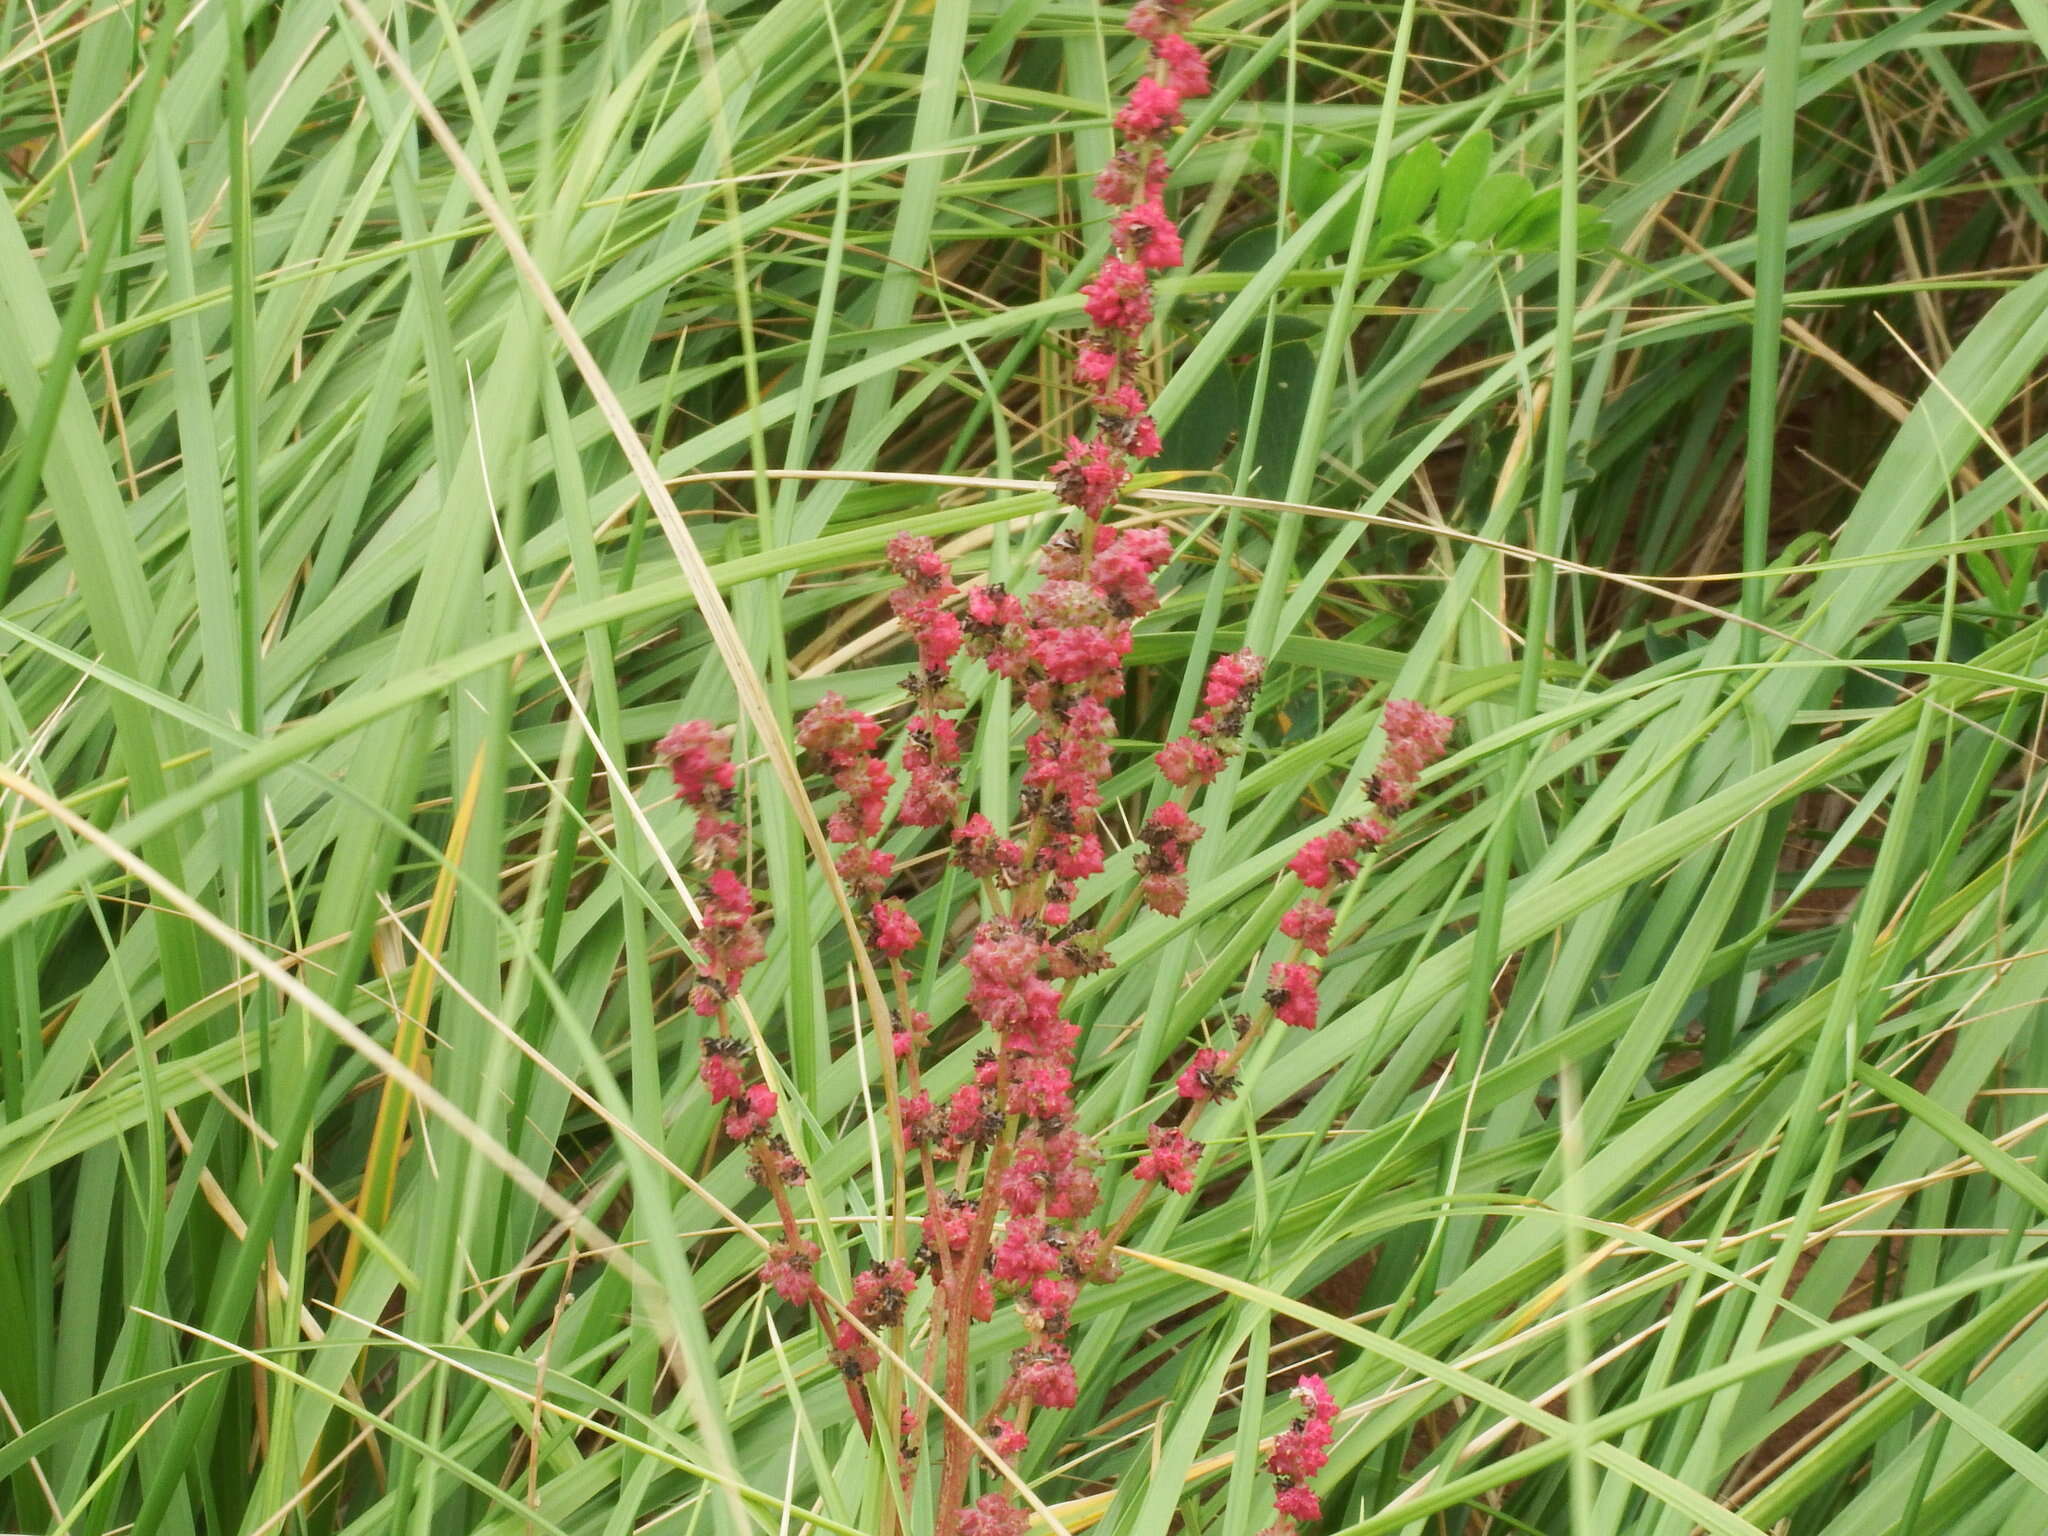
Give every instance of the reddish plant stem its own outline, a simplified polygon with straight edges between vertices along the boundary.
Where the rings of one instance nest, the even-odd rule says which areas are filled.
[[[988,1254],[998,1211],[996,1187],[1014,1149],[1018,1118],[1008,1116],[1001,1134],[991,1150],[983,1175],[983,1186],[969,1243],[948,1295],[946,1377],[945,1396],[961,1420],[973,1422],[967,1399],[970,1384],[968,1338],[977,1290],[976,1281]],[[950,1417],[944,1433],[938,1536],[954,1536],[974,1452],[974,1445]],[[998,1063],[995,1088],[997,1102],[1002,1102],[1008,1087],[1009,1063],[1006,1057]]]
[[[756,1157],[754,1164],[778,1211],[786,1243],[793,1246],[801,1241],[801,1229],[785,1185],[773,1163],[765,1158]],[[856,1378],[843,1378],[849,1402],[859,1428],[865,1438],[873,1438],[874,1415],[861,1381]],[[831,1339],[835,1331],[834,1314],[822,1288],[814,1284],[811,1296],[811,1305],[824,1336]]]

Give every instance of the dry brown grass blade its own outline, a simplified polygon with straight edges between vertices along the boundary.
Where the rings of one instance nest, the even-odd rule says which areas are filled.
[[[429,954],[437,954],[445,942],[457,888],[457,875],[473,820],[486,757],[480,750],[473,760],[463,795],[454,815],[440,869],[418,943],[421,955],[412,972],[399,1016],[394,1052],[413,1071],[425,1076],[425,1027],[432,1006],[436,969],[426,961]],[[387,1078],[381,1091],[355,1212],[363,1226],[376,1231],[388,1219],[405,1144],[405,1123],[411,1109],[410,1097],[399,1083]],[[336,1295],[346,1295],[362,1258],[362,1230],[351,1226],[336,1285]]]

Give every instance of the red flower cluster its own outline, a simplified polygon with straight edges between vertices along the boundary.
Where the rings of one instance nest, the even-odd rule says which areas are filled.
[[[887,955],[900,956],[915,946],[922,936],[919,925],[901,902],[891,901],[877,904],[871,909],[872,945]]]
[[[1200,51],[1182,35],[1188,7],[1180,0],[1139,0],[1126,25],[1150,44],[1155,70],[1138,81],[1113,121],[1124,142],[1094,182],[1094,196],[1118,210],[1111,222],[1112,252],[1082,290],[1085,311],[1093,330],[1081,347],[1075,367],[1076,380],[1092,389],[1098,424],[1091,439],[1069,438],[1067,453],[1050,472],[1060,498],[1099,521],[1130,476],[1129,461],[1156,458],[1162,447],[1138,378],[1142,360],[1138,344],[1153,315],[1152,275],[1183,263],[1183,239],[1164,205],[1167,137],[1181,126],[1183,101],[1209,93],[1208,69]]]
[[[1227,1098],[1234,1094],[1235,1084],[1225,1053],[1212,1047],[1204,1047],[1197,1050],[1176,1080],[1177,1091],[1181,1097],[1192,1101],[1203,1102]]]
[[[957,1526],[958,1536],[1023,1536],[1030,1524],[1030,1517],[1027,1511],[1017,1507],[998,1494],[985,1494],[971,1507],[961,1512]]]
[[[729,736],[702,719],[677,724],[656,746],[657,755],[669,764],[678,797],[698,811],[695,838],[700,854],[708,852],[714,861],[729,861],[738,855],[739,827],[721,814],[730,807],[736,782],[735,767],[731,761]]]
[[[656,746],[657,756],[668,764],[679,798],[696,810],[695,843],[699,862],[713,868],[702,910],[700,979],[691,994],[692,1007],[703,1017],[718,1017],[731,994],[738,989],[747,970],[764,958],[765,950],[754,922],[755,908],[751,892],[729,866],[740,858],[741,828],[726,815],[735,800],[736,770],[731,758],[729,735],[700,719],[677,724]]]
[[[1173,739],[1155,755],[1155,762],[1168,782],[1182,788],[1207,785],[1221,772],[1234,739],[1241,734],[1264,673],[1264,659],[1247,649],[1219,657],[1212,665],[1203,690],[1204,712],[1190,721],[1190,734]]]
[[[1281,1022],[1294,1027],[1313,1029],[1317,1021],[1318,1006],[1317,985],[1319,974],[1314,965],[1297,962],[1279,962],[1272,967],[1265,999]]]
[[[1454,722],[1412,701],[1394,700],[1387,703],[1381,722],[1388,741],[1379,766],[1366,785],[1375,809],[1305,843],[1287,865],[1311,891],[1322,892],[1360,875],[1363,857],[1392,836],[1388,820],[1409,804],[1421,773],[1443,756]],[[1314,1028],[1317,1008],[1315,966],[1305,963],[1285,962],[1274,965],[1266,997],[1284,1023]],[[1306,897],[1281,917],[1281,930],[1302,949],[1326,957],[1336,919],[1335,909],[1318,897]]]
[[[1134,1177],[1141,1181],[1163,1183],[1176,1194],[1186,1194],[1192,1191],[1195,1170],[1203,1149],[1201,1144],[1190,1139],[1181,1128],[1155,1125],[1148,1130],[1148,1150],[1139,1160],[1134,1169]]]
[[[946,604],[958,594],[950,569],[929,538],[899,534],[888,546],[888,563],[904,585],[890,596],[892,611],[917,644],[919,669],[904,682],[916,705],[906,728],[902,764],[909,779],[897,818],[907,826],[940,827],[953,822],[959,803],[958,769],[963,747],[958,724],[945,711],[958,709],[962,702],[951,682],[952,661],[966,637],[962,621]]]
[[[821,1252],[816,1245],[798,1237],[772,1247],[760,1271],[761,1279],[790,1304],[802,1306],[810,1303],[817,1290],[813,1267]]]
[[[731,1104],[722,1124],[729,1137],[748,1144],[755,1176],[763,1182],[798,1182],[806,1175],[803,1167],[772,1129],[778,1098],[768,1084],[745,1081],[750,1055],[743,1041],[731,1038],[726,1013],[748,970],[766,958],[753,893],[730,865],[740,858],[740,827],[726,816],[735,798],[736,776],[728,735],[700,719],[677,724],[657,745],[657,755],[669,765],[678,798],[695,808],[698,861],[713,865],[700,905],[699,962],[688,1000],[695,1014],[715,1022],[715,1031],[700,1042],[699,1076],[714,1104]],[[768,1279],[780,1292],[795,1282],[788,1258]]]
[[[1393,815],[1408,806],[1421,773],[1444,755],[1454,721],[1410,700],[1390,700],[1384,710],[1381,725],[1387,740],[1386,750],[1368,790],[1380,810]]]
[[[1152,910],[1175,917],[1183,910],[1187,897],[1186,854],[1204,832],[1178,801],[1169,800],[1153,810],[1138,835],[1147,850],[1138,860],[1141,898]]]
[[[778,1099],[773,1089],[764,1084],[755,1084],[734,1097],[734,1107],[726,1116],[723,1128],[734,1141],[744,1141],[767,1130],[772,1123],[778,1107]]]
[[[881,724],[871,716],[848,706],[837,692],[827,692],[799,724],[795,735],[799,746],[823,760],[835,786],[844,792],[845,799],[826,821],[826,833],[833,842],[861,844],[876,838],[881,830],[893,775],[875,753],[881,738]]]
[[[1274,1441],[1266,1463],[1276,1482],[1275,1505],[1281,1518],[1260,1536],[1292,1536],[1300,1522],[1319,1520],[1322,1512],[1319,1500],[1306,1483],[1327,1465],[1337,1405],[1321,1376],[1310,1374],[1298,1378],[1293,1393],[1303,1410]]]
[[[755,921],[756,909],[752,893],[732,870],[720,867],[712,872],[701,908],[703,923],[698,942],[703,955],[699,984],[691,992],[692,1007],[701,1017],[718,1017],[731,995],[739,989],[746,971],[765,957],[765,947]]]

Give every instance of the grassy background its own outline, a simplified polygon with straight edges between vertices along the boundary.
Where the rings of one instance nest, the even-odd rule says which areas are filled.
[[[752,1284],[762,1199],[711,1129],[677,957],[691,921],[666,851],[687,842],[649,749],[683,715],[741,721],[775,947],[748,999],[814,1178],[803,1193],[835,1274],[866,1262],[885,1191],[847,935],[806,872],[800,813],[756,728],[837,689],[874,708],[899,696],[878,552],[903,527],[940,534],[963,571],[1022,572],[1053,511],[1032,483],[1081,402],[1061,376],[1103,214],[1083,196],[1135,55],[1108,8],[1061,0],[159,4],[0,5],[0,571],[0,1501],[0,1528],[24,1531],[589,1533],[879,1530],[890,1496],[812,1332]],[[1179,152],[1190,268],[1169,285],[1160,361],[1169,470],[1130,503],[1176,535],[1168,605],[1140,628],[1122,790],[1144,805],[1143,748],[1184,720],[1205,657],[1246,642],[1275,655],[1252,750],[1205,798],[1189,915],[1137,924],[1078,998],[1085,1098],[1120,1182],[1166,1066],[1221,1027],[1287,900],[1274,875],[1306,829],[1354,804],[1389,692],[1456,713],[1459,746],[1340,930],[1320,1031],[1272,1043],[1217,1133],[1208,1195],[1141,1224],[1126,1278],[1081,1305],[1082,1400],[1019,1464],[1055,1530],[1251,1536],[1267,1507],[1253,1445],[1286,1422],[1285,1382],[1322,1368],[1346,1404],[1325,1529],[1382,1532],[2039,1536],[2048,1499],[2048,902],[2042,822],[2045,241],[2043,0],[1453,4],[1223,1],[1196,25],[1220,83]],[[1557,218],[1522,241],[1406,169],[1461,146],[1499,198],[1555,189]],[[1003,693],[984,688],[972,784],[999,806],[1012,772]],[[629,422],[684,515],[662,527],[607,415]],[[965,917],[964,892],[936,877],[915,905],[928,933]],[[960,978],[933,966],[931,1005],[957,1006]],[[572,363],[567,324],[614,398]]]

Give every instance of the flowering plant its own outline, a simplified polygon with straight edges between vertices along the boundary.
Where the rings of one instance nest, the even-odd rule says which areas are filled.
[[[921,1225],[914,1254],[901,1242],[829,1298],[790,1195],[807,1171],[775,1127],[779,1102],[730,1017],[749,970],[766,958],[761,912],[743,876],[750,850],[732,812],[738,783],[728,735],[699,719],[678,724],[658,745],[680,798],[694,810],[694,856],[706,873],[691,1008],[707,1022],[698,1074],[780,1222],[759,1275],[781,1300],[815,1314],[863,1431],[892,1425],[906,1480],[926,1450],[930,1415],[882,1360],[901,1355],[914,1303],[925,1296],[921,1377],[943,1397],[936,1492],[938,1536],[1014,1536],[1028,1515],[1000,1491],[968,1497],[982,1442],[1004,1459],[1029,1447],[1035,1415],[1074,1408],[1079,1394],[1069,1336],[1081,1289],[1117,1278],[1117,1248],[1158,1188],[1185,1198],[1198,1188],[1206,1147],[1196,1136],[1207,1107],[1234,1095],[1248,1052],[1272,1023],[1313,1030],[1321,1015],[1319,965],[1338,937],[1334,889],[1359,877],[1447,742],[1451,721],[1409,701],[1389,702],[1382,719],[1388,747],[1369,789],[1373,810],[1307,842],[1289,863],[1305,894],[1279,921],[1288,951],[1265,975],[1260,1010],[1237,1015],[1235,1043],[1198,1048],[1172,1074],[1174,1108],[1145,1131],[1124,1204],[1100,1221],[1106,1152],[1073,1099],[1079,1029],[1065,1013],[1069,986],[1112,965],[1111,944],[1139,907],[1177,917],[1188,902],[1188,854],[1205,832],[1195,804],[1238,749],[1254,716],[1267,662],[1249,649],[1216,657],[1203,682],[1200,713],[1150,758],[1165,792],[1128,839],[1137,876],[1129,899],[1105,911],[1083,889],[1120,850],[1103,814],[1134,623],[1161,606],[1155,580],[1173,553],[1164,531],[1109,520],[1136,465],[1161,451],[1143,384],[1155,274],[1183,261],[1182,237],[1165,207],[1169,137],[1182,126],[1182,104],[1209,91],[1206,59],[1185,34],[1187,0],[1137,0],[1126,25],[1147,44],[1152,65],[1114,118],[1121,142],[1092,189],[1111,209],[1111,249],[1082,291],[1089,327],[1072,368],[1094,407],[1091,432],[1070,437],[1049,475],[1056,497],[1078,515],[1040,551],[1037,584],[1021,594],[989,581],[963,587],[930,538],[901,535],[888,546],[892,612],[916,652],[892,768],[884,722],[829,693],[795,725],[795,741],[836,796],[824,826],[843,882],[896,1001],[880,1078],[910,1182],[904,1205]],[[962,659],[1009,683],[1030,715],[1015,805],[972,805],[960,772],[972,728]],[[1327,1459],[1337,1405],[1319,1376],[1297,1386],[1307,1413],[1272,1443],[1279,1533],[1319,1514],[1308,1481]],[[979,917],[970,932],[933,944],[910,909],[916,882],[884,842],[892,830],[923,836],[975,885]],[[998,1387],[975,1399],[970,1330],[993,1320],[999,1301],[1012,1306],[1026,1334]],[[948,949],[967,977],[962,1017],[933,1018],[911,1005],[920,953],[942,964]],[[962,1052],[973,1060],[964,1081],[942,1096],[927,1081],[932,1061]]]

